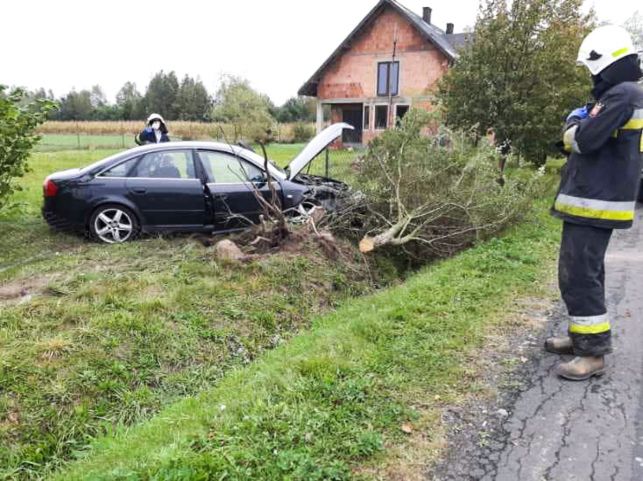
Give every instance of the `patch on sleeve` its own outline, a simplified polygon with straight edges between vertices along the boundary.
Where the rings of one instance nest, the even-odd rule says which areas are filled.
[[[589,115],[589,116],[593,118],[597,117],[604,107],[604,104],[600,102],[597,102],[591,111]]]

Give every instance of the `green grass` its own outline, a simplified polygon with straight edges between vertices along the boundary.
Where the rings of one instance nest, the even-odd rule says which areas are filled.
[[[371,290],[371,278],[359,257],[329,263],[314,244],[306,247],[302,253],[277,255],[245,265],[232,265],[215,261],[213,252],[185,236],[165,238],[150,237],[127,245],[107,246],[91,243],[78,236],[52,233],[39,217],[42,179],[52,171],[81,166],[114,153],[110,151],[69,151],[52,153],[35,153],[31,159],[32,171],[20,181],[23,189],[12,198],[14,208],[4,211],[0,220],[0,289],[27,292],[34,297],[22,303],[0,297],[0,479],[38,479],[86,448],[93,438],[113,430],[116,425],[132,425],[149,418],[168,404],[216,385],[230,370],[246,364],[309,326],[311,318],[348,298]]]
[[[23,190],[13,198],[15,209],[3,212],[0,222],[0,287],[23,288],[36,295],[22,304],[0,300],[0,479],[42,479],[61,469],[58,479],[210,479],[213,472],[231,479],[349,479],[385,462],[386,451],[409,444],[399,425],[410,421],[428,441],[439,440],[438,404],[456,399],[475,387],[474,369],[467,363],[472,349],[480,346],[488,330],[502,325],[503,313],[518,296],[531,292],[553,262],[557,225],[544,215],[544,203],[540,203],[536,220],[470,251],[421,272],[404,285],[373,296],[347,300],[371,291],[371,283],[359,259],[347,258],[331,264],[310,245],[305,255],[283,254],[241,266],[216,262],[211,252],[185,237],[149,238],[130,244],[110,247],[89,243],[76,236],[51,233],[39,218],[42,178],[52,171],[84,165],[113,153],[109,151],[38,153],[32,157],[33,171],[22,180]],[[270,154],[275,160],[292,158],[294,146],[271,146]],[[331,158],[350,175],[350,156],[335,152]]]
[[[477,388],[477,370],[470,357],[490,331],[511,328],[510,312],[519,297],[539,293],[540,282],[548,279],[555,259],[558,224],[546,214],[545,203],[540,202],[534,218],[500,238],[494,239],[420,272],[400,286],[346,303],[334,312],[314,319],[312,329],[264,356],[252,365],[227,374],[219,385],[169,406],[151,420],[131,429],[120,428],[97,442],[73,464],[54,478],[62,480],[129,480],[272,479],[307,480],[368,478],[387,462],[387,453],[398,447],[405,451],[413,441],[399,427],[409,422],[427,442],[439,440],[441,428],[437,409]],[[410,457],[409,462],[424,462],[431,454],[422,450],[418,459]]]
[[[130,148],[135,147],[134,136],[129,134],[121,135],[89,135],[45,134],[34,150],[38,152],[72,150],[120,149]]]

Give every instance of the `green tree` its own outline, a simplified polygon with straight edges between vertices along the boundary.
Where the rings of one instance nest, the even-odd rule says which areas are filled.
[[[92,93],[87,90],[82,90],[78,92],[73,90],[59,100],[60,108],[57,118],[59,120],[88,120],[92,118],[94,107],[92,104]]]
[[[287,123],[296,122],[311,122],[315,120],[315,100],[311,98],[301,97],[292,97],[285,102],[281,107],[277,109],[276,118],[279,122]]]
[[[14,179],[23,175],[27,170],[27,159],[31,149],[40,138],[35,132],[36,127],[45,121],[47,113],[56,106],[52,101],[44,99],[35,101],[26,105],[22,104],[26,93],[19,89],[7,94],[6,87],[0,85],[0,209],[10,194],[20,188],[14,184]]]
[[[265,140],[270,136],[270,132],[274,125],[275,121],[270,112],[272,105],[268,97],[254,90],[246,79],[227,75],[222,78],[221,84],[216,96],[212,116],[215,121],[229,123],[234,125],[235,141],[241,138],[252,140]]]
[[[514,0],[509,7],[506,0],[485,0],[480,9],[472,42],[462,51],[455,65],[444,77],[439,90],[439,96],[445,109],[447,123],[455,127],[473,130],[479,137],[489,128],[495,129],[499,141],[509,140],[515,151],[534,163],[542,164],[560,134],[561,123],[567,111],[587,102],[591,85],[589,73],[575,64],[579,46],[583,38],[593,25],[593,13],[586,15],[580,13],[582,0]]]
[[[176,74],[172,71],[166,74],[162,70],[153,77],[148,86],[144,99],[144,104],[148,113],[157,113],[169,120],[174,120],[178,119],[177,104],[177,98],[179,90],[179,84]]]
[[[128,81],[120,89],[116,96],[116,104],[120,110],[121,118],[124,120],[139,120],[143,119],[145,114],[144,111],[143,98],[136,86],[135,83]]]
[[[212,106],[212,100],[204,85],[200,80],[196,80],[186,75],[183,79],[179,88],[177,99],[177,111],[180,120],[201,121],[207,120]]]

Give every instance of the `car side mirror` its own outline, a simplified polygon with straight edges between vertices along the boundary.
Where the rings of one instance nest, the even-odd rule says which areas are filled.
[[[250,181],[258,187],[261,187],[267,183],[267,175],[264,173],[262,173],[257,175],[250,179]]]

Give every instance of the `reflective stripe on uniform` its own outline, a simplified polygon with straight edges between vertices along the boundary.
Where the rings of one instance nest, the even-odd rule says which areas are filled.
[[[580,154],[580,150],[576,141],[575,136],[578,126],[574,124],[574,126],[566,130],[563,137],[563,141],[565,150],[569,152],[573,151]]]
[[[573,316],[572,315],[569,327],[569,333],[580,334],[598,334],[610,331],[611,326],[606,313],[602,315],[581,317]]]
[[[643,109],[636,109],[630,119],[626,124],[621,127],[622,130],[634,130],[643,129]]]
[[[559,194],[555,202],[554,209],[560,212],[579,217],[608,220],[623,221],[630,221],[634,219],[635,201],[629,202],[619,202],[598,200],[576,197],[564,194]]]

